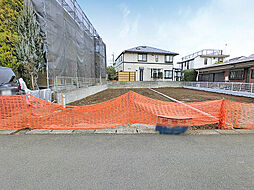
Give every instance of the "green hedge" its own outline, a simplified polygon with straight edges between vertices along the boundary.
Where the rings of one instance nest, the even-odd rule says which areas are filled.
[[[184,74],[184,81],[196,81],[197,73],[195,70],[187,70],[189,71],[185,71]]]

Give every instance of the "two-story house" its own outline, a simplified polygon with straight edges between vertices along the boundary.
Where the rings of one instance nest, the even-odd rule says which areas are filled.
[[[243,56],[234,58],[224,62],[225,63],[216,64],[196,69],[198,72],[198,78],[197,76],[198,81],[207,82],[231,82],[250,83],[254,83],[254,54],[251,55],[247,57]],[[252,87],[248,86],[244,88],[250,88]],[[254,92],[254,88],[248,90],[251,90]]]
[[[122,52],[117,58],[115,62],[115,67],[117,72],[131,72],[135,73],[135,81],[152,81],[156,80],[161,81],[173,81],[173,64],[174,56],[179,54],[169,51],[163,50],[152,47],[144,46],[140,46],[134,48],[128,49]]]
[[[204,67],[212,65],[219,63],[223,63],[225,58],[228,57],[229,57],[229,55],[225,55],[223,54],[223,50],[209,49],[206,49],[199,51],[181,58],[183,60],[177,64],[180,64],[181,66],[182,71],[195,69]]]

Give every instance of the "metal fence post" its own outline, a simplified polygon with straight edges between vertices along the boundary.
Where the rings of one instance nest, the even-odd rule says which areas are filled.
[[[253,93],[253,83],[251,83],[251,93]]]
[[[56,80],[54,76],[53,80],[54,84],[54,89],[56,89]]]
[[[79,81],[77,76],[76,78],[76,85],[78,89],[79,87]]]
[[[55,79],[56,81],[55,85],[56,83],[56,88],[58,88],[58,77],[56,75]]]
[[[63,104],[65,109],[66,101],[66,97],[64,93],[60,93],[62,94],[62,106]]]

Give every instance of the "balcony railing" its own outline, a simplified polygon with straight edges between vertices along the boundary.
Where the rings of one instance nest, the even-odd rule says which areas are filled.
[[[221,50],[208,49],[204,49],[204,50],[199,51],[189,55],[182,58],[182,61],[185,61],[193,59],[198,56],[207,55],[222,55],[223,51]]]

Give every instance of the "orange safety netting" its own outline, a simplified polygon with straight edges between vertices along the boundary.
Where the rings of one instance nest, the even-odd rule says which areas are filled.
[[[254,128],[254,104],[241,103],[224,100],[219,100],[202,102],[188,103],[184,104],[157,100],[140,95],[132,91],[131,91],[117,98],[98,104],[74,107],[54,104],[29,95],[15,96],[0,96],[0,130],[29,128],[34,129],[90,129],[109,128],[131,124],[141,124],[156,125],[157,115],[166,115],[172,117],[191,117],[192,121],[191,125],[204,125],[208,124],[219,123],[219,127],[223,129],[233,128]],[[212,117],[206,116],[211,115]]]

